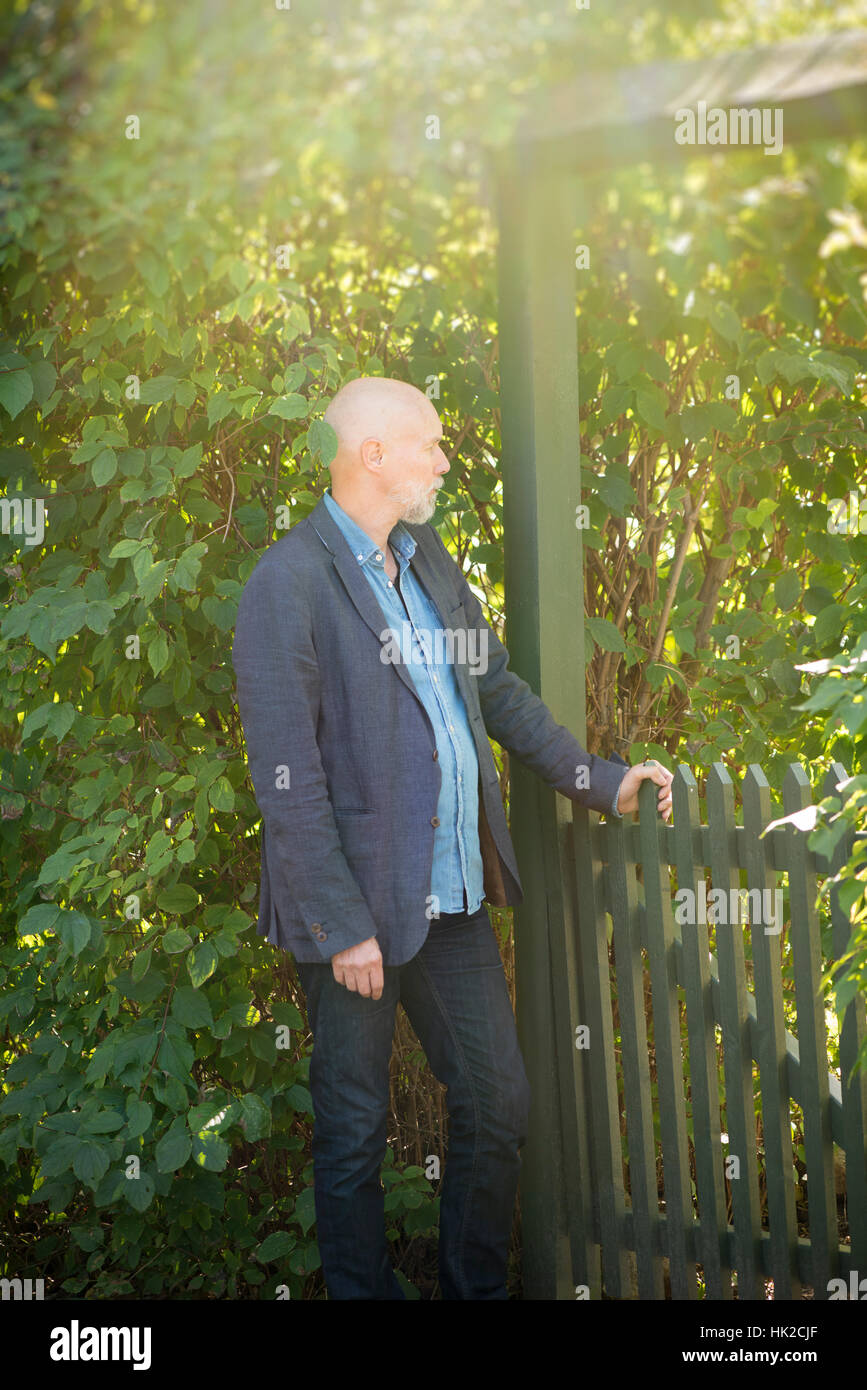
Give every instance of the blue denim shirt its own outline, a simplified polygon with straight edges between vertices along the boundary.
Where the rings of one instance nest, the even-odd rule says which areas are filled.
[[[434,920],[441,913],[463,912],[465,889],[468,913],[476,912],[484,900],[484,873],[478,834],[478,761],[466,707],[456,680],[453,664],[444,658],[444,643],[433,635],[444,626],[442,617],[409,565],[417,542],[399,521],[388,538],[400,569],[397,584],[387,577],[384,554],[336,502],[328,489],[324,495],[325,504],[353,551],[384,614],[384,629],[391,629],[433,727],[442,779],[438,802],[428,917]]]

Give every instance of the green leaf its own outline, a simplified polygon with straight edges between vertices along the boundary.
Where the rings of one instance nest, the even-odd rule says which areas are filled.
[[[207,411],[209,429],[222,420],[232,411],[232,402],[228,392],[223,392],[209,397]]]
[[[221,631],[226,632],[234,628],[237,618],[237,605],[226,599],[210,595],[202,601],[202,611],[209,621]]]
[[[745,509],[745,519],[750,527],[761,527],[777,508],[778,504],[777,499],[766,497],[761,499],[755,508]]]
[[[209,1171],[220,1172],[225,1168],[229,1154],[229,1145],[212,1130],[201,1130],[193,1138],[193,1155],[195,1163],[201,1168]]]
[[[81,913],[77,911],[63,911],[60,915],[56,929],[62,940],[70,949],[73,955],[77,957],[90,941],[91,929],[89,920]]]
[[[67,1172],[71,1167],[74,1157],[78,1151],[80,1142],[76,1136],[63,1134],[52,1142],[46,1153],[42,1155],[40,1165],[40,1174],[45,1180],[57,1177]]]
[[[836,602],[824,608],[816,619],[812,629],[814,639],[820,646],[829,641],[838,641],[842,635],[847,619],[847,609]]]
[[[661,390],[649,384],[636,390],[636,408],[641,418],[655,430],[661,431],[665,427],[667,396]]]
[[[858,364],[853,358],[840,355],[827,350],[822,350],[814,355],[806,364],[807,370],[819,380],[830,381],[845,395],[850,395],[854,387],[855,377],[858,370]]]
[[[134,982],[140,981],[147,973],[150,966],[153,949],[153,942],[141,950],[136,953],[131,969],[131,977]]]
[[[328,466],[336,456],[338,447],[338,439],[333,427],[323,421],[315,420],[310,423],[307,432],[307,447],[314,453],[319,456],[323,465]]]
[[[107,557],[110,560],[121,558],[127,558],[137,554],[140,550],[147,550],[149,547],[149,542],[144,540],[138,540],[126,538],[116,543],[112,548]]]
[[[104,486],[113,479],[117,471],[117,457],[113,448],[105,448],[100,452],[91,465],[91,471],[94,484],[98,487]]]
[[[202,446],[200,442],[183,451],[180,460],[172,466],[175,477],[184,478],[193,476],[197,471],[202,459]]]
[[[184,914],[195,910],[199,904],[199,894],[190,884],[178,883],[166,889],[157,896],[157,905],[163,912],[171,914]]]
[[[172,399],[178,383],[176,378],[168,376],[160,376],[146,381],[142,383],[139,397],[140,403],[149,405],[163,403]]]
[[[169,659],[169,647],[167,635],[163,629],[159,629],[148,644],[148,661],[155,676],[158,676],[168,663]]]
[[[33,397],[34,390],[33,381],[29,372],[25,370],[0,372],[0,401],[13,420],[23,410]]]
[[[38,904],[29,908],[18,924],[18,936],[40,935],[46,932],[55,932],[57,921],[63,910],[56,904],[52,902]]]
[[[615,624],[606,619],[595,617],[585,618],[585,627],[597,645],[604,651],[625,652],[626,648],[625,640]]]
[[[192,1139],[184,1125],[175,1121],[169,1130],[156,1145],[155,1154],[158,1171],[162,1173],[175,1172],[185,1164],[192,1151]]]
[[[306,1236],[316,1219],[315,1208],[315,1190],[313,1186],[308,1186],[302,1190],[295,1203],[294,1214],[296,1221],[300,1224],[302,1231]]]
[[[183,551],[177,560],[173,574],[173,579],[176,587],[188,591],[195,591],[203,557],[208,551],[207,542],[197,542]]]
[[[724,301],[714,299],[710,307],[710,322],[719,334],[730,341],[737,342],[740,337],[742,329],[742,323],[736,312]]]
[[[156,1191],[154,1181],[150,1175],[142,1171],[138,1178],[126,1178],[121,1189],[120,1189],[130,1206],[137,1212],[142,1213],[151,1205]]]
[[[162,938],[162,948],[168,955],[188,951],[192,945],[192,938],[188,932],[181,928],[172,928],[165,932]]]
[[[595,487],[600,498],[614,515],[621,516],[636,502],[636,495],[629,479],[628,470],[617,465],[612,465],[604,475],[594,475],[591,485]]]
[[[139,580],[138,592],[142,602],[145,606],[150,605],[161,592],[169,566],[169,560],[162,560],[148,566]]]
[[[612,387],[605,391],[602,397],[602,404],[599,418],[601,423],[611,423],[625,412],[631,398],[631,388],[626,384]]]
[[[186,1027],[197,1029],[212,1026],[214,1021],[210,1005],[205,995],[191,986],[179,986],[174,993],[171,1010],[174,1017]]]
[[[124,1127],[124,1118],[114,1110],[102,1110],[82,1120],[80,1135],[106,1133],[112,1133]]]
[[[143,1136],[151,1126],[153,1112],[150,1104],[133,1095],[127,1103],[127,1134],[129,1138],[135,1138]]]
[[[296,1242],[295,1236],[288,1231],[276,1231],[269,1234],[255,1252],[256,1258],[264,1263],[270,1262],[285,1258],[292,1250]]]
[[[268,1136],[271,1132],[271,1112],[259,1096],[253,1093],[249,1093],[241,1096],[241,1108],[242,1114],[241,1123],[248,1140],[252,1142]]]
[[[187,959],[187,965],[189,976],[194,987],[198,988],[213,974],[218,962],[218,955],[211,942],[205,941],[195,948],[189,955]]]
[[[777,608],[784,612],[789,611],[799,599],[801,590],[801,583],[798,573],[793,570],[787,570],[777,578],[774,584],[774,600]]]
[[[104,1175],[109,1165],[109,1157],[107,1151],[97,1144],[86,1140],[78,1142],[73,1161],[73,1170],[78,1179],[93,1189]]]
[[[33,382],[35,398],[39,405],[43,406],[47,403],[53,392],[57,378],[57,373],[53,364],[44,359],[32,363],[30,367],[30,374]]]
[[[307,399],[299,394],[291,393],[273,401],[268,413],[283,419],[290,420],[306,417],[309,406]]]
[[[208,791],[208,799],[213,810],[228,812],[233,810],[235,805],[235,794],[231,784],[226,776],[220,776]]]

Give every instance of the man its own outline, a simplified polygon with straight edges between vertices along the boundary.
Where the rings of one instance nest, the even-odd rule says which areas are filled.
[[[647,776],[660,785],[659,811],[671,816],[671,774],[654,764],[628,768],[588,754],[523,681],[507,669],[508,655],[430,521],[448,464],[439,415],[424,393],[396,379],[356,378],[339,390],[324,414],[339,439],[330,489],[305,519],[263,553],[241,596],[233,649],[239,703],[257,801],[262,813],[259,933],[295,956],[315,1040],[310,1067],[317,1236],[330,1299],[398,1299],[405,1297],[388,1260],[380,1168],[385,1149],[394,1013],[400,999],[434,1072],[448,1088],[449,1150],[441,1198],[439,1248],[442,1298],[504,1300],[513,1205],[528,1124],[529,1090],[497,941],[483,903],[518,904],[523,896],[487,733],[563,793],[599,812],[636,810],[638,785]]]

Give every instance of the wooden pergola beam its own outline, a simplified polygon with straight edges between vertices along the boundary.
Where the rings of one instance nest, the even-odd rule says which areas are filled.
[[[704,101],[708,107],[783,109],[784,143],[820,138],[855,137],[867,133],[867,29],[799,39],[687,61],[663,61],[587,74],[544,91],[528,109],[501,155],[527,169],[588,173],[648,160],[691,158],[720,149],[756,149],[755,145],[688,145],[675,142],[675,113]]]

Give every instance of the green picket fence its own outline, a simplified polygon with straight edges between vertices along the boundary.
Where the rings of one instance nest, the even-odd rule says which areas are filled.
[[[806,835],[786,825],[760,835],[775,817],[768,783],[759,767],[751,765],[742,783],[742,825],[736,821],[734,784],[720,763],[707,775],[707,824],[701,821],[697,783],[685,765],[675,773],[673,824],[658,818],[652,784],[642,786],[639,821],[600,820],[575,805],[566,838],[574,868],[563,962],[578,971],[578,1029],[561,990],[554,989],[554,1011],[573,1037],[574,1097],[580,1134],[563,1129],[574,1265],[586,1272],[591,1297],[658,1299],[675,1298],[764,1299],[769,1278],[775,1299],[799,1299],[805,1287],[824,1300],[831,1278],[867,1277],[867,1074],[850,1075],[866,1027],[864,999],[857,996],[839,1020],[839,1080],[830,1062],[820,981],[823,964],[816,899],[820,877],[836,871],[851,852],[851,838],[840,844],[831,863],[806,849]],[[798,1213],[790,1103],[800,1106],[808,1213]],[[784,777],[783,815],[815,800],[803,768],[792,763]],[[836,959],[844,952],[851,929],[833,890],[827,944]],[[839,1239],[834,1146],[845,1154],[845,1193],[850,1244]],[[726,892],[728,921],[710,921],[712,893]],[[846,771],[835,764],[820,794],[828,795]],[[650,1044],[655,1062],[657,1097],[653,1100]],[[614,1004],[619,1018],[620,1050],[616,1054]]]

